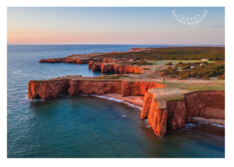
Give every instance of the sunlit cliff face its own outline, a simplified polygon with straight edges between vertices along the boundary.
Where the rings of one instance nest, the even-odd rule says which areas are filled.
[[[172,130],[180,129],[185,126],[185,118],[198,117],[220,119],[224,120],[225,118],[224,103],[225,91],[216,90],[199,91],[186,94],[184,99],[182,100],[167,101],[165,107],[160,107],[160,101],[156,98],[155,98],[153,93],[147,92],[144,98],[144,104],[141,113],[141,119],[145,119],[147,117],[149,121],[148,121],[154,131],[155,135],[160,136],[165,136],[167,129],[167,127]]]

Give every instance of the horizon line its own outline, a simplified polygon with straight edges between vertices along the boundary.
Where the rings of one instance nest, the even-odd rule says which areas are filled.
[[[222,44],[213,45],[211,44],[193,44],[189,45],[179,44],[48,44],[44,43],[46,44],[6,44],[9,45],[163,45],[178,46],[226,46]]]

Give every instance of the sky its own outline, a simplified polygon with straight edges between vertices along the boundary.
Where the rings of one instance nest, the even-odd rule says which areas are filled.
[[[225,45],[225,7],[199,7],[195,8],[189,7],[182,7],[184,8],[174,7],[7,7],[7,43],[10,44],[133,44],[178,45]],[[172,11],[173,10],[187,18],[192,18],[198,14],[201,15],[204,10],[208,10],[207,14],[200,23],[193,25],[183,25],[173,16]]]

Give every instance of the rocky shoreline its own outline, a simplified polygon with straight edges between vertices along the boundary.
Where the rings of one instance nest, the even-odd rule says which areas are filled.
[[[115,81],[117,80],[110,81],[90,80],[86,80],[79,76],[75,80],[64,78],[66,79],[58,79],[42,81],[30,81],[28,85],[28,97],[31,99],[39,99],[37,98],[45,99],[54,98],[62,94],[69,94],[70,96],[82,94],[86,95],[90,95],[94,94],[99,95],[103,95],[109,93],[117,93],[124,97],[127,96],[144,96],[143,107],[141,113],[141,119],[145,119],[148,118],[150,124],[156,136],[165,136],[168,126],[171,130],[175,130],[181,128],[185,126],[185,118],[189,117],[193,117],[200,116],[206,118],[223,119],[225,118],[224,107],[224,98],[225,92],[223,91],[212,90],[206,91],[200,91],[189,93],[182,91],[178,93],[184,94],[185,98],[181,100],[167,100],[166,98],[162,100],[162,97],[166,97],[166,93],[169,92],[170,97],[176,96],[174,94],[169,91],[174,91],[174,90],[167,89],[165,85],[159,83],[149,82],[137,82]],[[155,92],[152,90],[160,90],[162,91]],[[212,112],[214,110],[217,112]]]
[[[207,119],[216,119],[225,120],[225,90],[198,90],[194,90],[177,88],[177,86],[170,87],[167,83],[161,83],[154,81],[148,81],[143,78],[136,79],[132,76],[127,79],[123,74],[141,74],[143,68],[138,66],[132,66],[122,65],[119,63],[127,60],[123,59],[93,58],[88,55],[72,55],[64,58],[46,59],[40,60],[40,63],[65,63],[88,64],[88,67],[92,69],[92,71],[100,71],[103,73],[112,73],[119,74],[109,77],[102,78],[98,77],[83,77],[79,75],[62,77],[46,80],[33,80],[28,82],[28,98],[33,99],[46,99],[55,98],[61,94],[66,94],[70,96],[79,95],[104,95],[123,100],[141,107],[142,109],[140,116],[141,119],[148,119],[148,123],[152,128],[156,136],[163,136],[167,133],[167,128],[174,130],[185,127],[185,123],[196,123],[195,117],[201,117]]]

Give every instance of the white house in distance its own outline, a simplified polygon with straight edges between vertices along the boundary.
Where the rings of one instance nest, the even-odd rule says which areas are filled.
[[[202,61],[209,61],[209,59],[207,59],[203,58],[203,59],[200,60]]]

